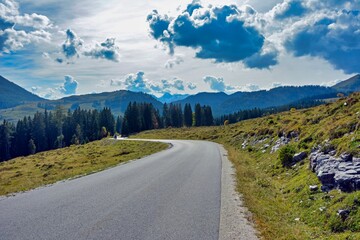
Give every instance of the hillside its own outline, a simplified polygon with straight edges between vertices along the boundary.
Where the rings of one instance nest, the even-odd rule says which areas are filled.
[[[359,172],[360,152],[360,121],[359,117],[360,101],[360,93],[355,93],[349,97],[341,99],[336,102],[305,110],[296,110],[245,121],[228,126],[195,128],[171,129],[145,132],[135,136],[137,138],[168,138],[209,140],[224,144],[237,171],[238,189],[243,195],[246,204],[252,213],[258,228],[264,239],[360,239],[360,187],[357,183],[360,178]],[[288,164],[283,165],[284,156],[290,156]],[[308,156],[301,160],[304,156],[293,157],[295,153],[302,153]]]
[[[0,77],[0,109],[2,109],[16,106],[29,102],[40,101],[45,100],[33,94],[29,92],[12,82],[8,80],[1,76]]]
[[[91,94],[76,96],[72,96],[63,98],[58,100],[52,101],[48,107],[52,108],[57,105],[62,105],[68,107],[66,108],[75,109],[80,106],[83,109],[101,109],[105,107],[111,108],[112,112],[116,115],[122,115],[130,102],[142,102],[151,103],[154,107],[158,109],[162,109],[162,103],[157,100],[153,97],[151,95],[139,92],[133,92],[125,90],[120,90],[113,92],[107,92],[96,94]]]
[[[292,103],[303,99],[314,98],[322,98],[335,97],[337,92],[336,90],[329,88],[318,86],[303,86],[301,87],[280,87],[272,89],[253,92],[239,92],[229,95],[222,93],[200,93],[193,96],[190,96],[183,100],[175,102],[183,104],[190,103],[193,107],[196,103],[200,103],[203,105],[210,105],[212,108],[214,117],[235,112],[240,110],[256,108],[261,108],[276,107]]]
[[[333,86],[332,88],[336,89],[337,91],[346,93],[349,92],[356,92],[360,91],[360,74],[358,74],[354,76]]]

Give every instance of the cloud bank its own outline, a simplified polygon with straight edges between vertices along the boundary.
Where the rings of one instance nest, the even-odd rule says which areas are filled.
[[[4,0],[0,5],[0,54],[8,54],[15,51],[23,49],[27,45],[33,43],[37,43],[42,41],[49,42],[51,39],[51,33],[47,30],[52,28],[52,24],[50,20],[45,16],[34,13],[30,14],[21,14],[19,10],[19,4],[12,0]]]
[[[252,64],[248,64],[248,67],[253,67],[257,68],[256,60],[261,60],[263,56],[262,54],[265,38],[254,26],[247,24],[243,18],[252,12],[240,10],[236,5],[227,5],[219,7],[213,6],[204,7],[200,2],[195,1],[189,4],[183,12],[177,16],[173,17],[162,15],[156,10],[149,14],[147,18],[149,25],[151,36],[168,47],[170,53],[173,54],[177,46],[187,47],[195,49],[195,57],[202,59],[211,59],[218,63],[223,62],[227,63],[243,61],[257,53],[257,57],[252,59]],[[261,61],[261,68],[267,68],[276,62],[276,51],[271,56],[273,57],[272,61]],[[264,67],[265,62],[269,64]],[[269,58],[268,54],[265,58]]]
[[[89,56],[96,59],[104,59],[116,62],[119,62],[120,57],[119,48],[115,43],[115,38],[109,38],[103,42],[99,44],[100,43],[97,43],[88,50],[83,52],[85,56]]]
[[[177,78],[173,78],[172,80],[161,79],[160,83],[156,83],[146,78],[144,71],[139,71],[139,72],[126,75],[124,78],[117,80],[111,80],[110,85],[113,86],[119,86],[127,90],[135,92],[154,93],[169,93],[173,91],[185,91],[186,89],[193,90],[196,88],[196,85],[192,83],[186,83],[182,80]]]
[[[175,67],[177,65],[179,65],[184,62],[184,57],[181,55],[175,55],[174,58],[169,59],[165,64],[165,68],[167,69],[171,69]]]
[[[115,42],[115,38],[107,38],[104,42],[100,43],[95,42],[94,44],[87,44],[79,37],[77,35],[73,30],[69,29],[66,32],[66,39],[62,46],[62,52],[66,59],[73,59],[74,57],[78,58],[82,55],[88,57],[96,59],[103,59],[115,62],[119,62],[120,56],[120,51],[118,47]],[[64,62],[62,58],[57,58],[54,60],[60,64]]]
[[[177,47],[187,47],[195,50],[195,57],[201,59],[211,59],[218,63],[224,63],[241,62],[246,68],[267,69],[278,64],[278,56],[282,54],[291,54],[296,57],[308,56],[324,59],[336,69],[342,70],[345,74],[358,73],[360,68],[360,17],[360,4],[359,0],[341,1],[331,0],[327,1],[317,0],[284,0],[265,13],[259,13],[249,5],[238,6],[234,5],[212,6],[205,6],[199,1],[194,1],[178,14],[174,16],[162,15],[156,9],[147,16],[150,33],[150,36],[167,47],[170,54],[174,54]]]

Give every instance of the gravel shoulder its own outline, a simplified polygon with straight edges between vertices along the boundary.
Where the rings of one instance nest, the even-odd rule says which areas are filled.
[[[220,217],[219,240],[255,240],[259,239],[257,236],[257,232],[254,227],[252,222],[248,219],[251,219],[251,214],[248,210],[244,205],[240,194],[236,190],[235,170],[232,163],[229,160],[227,156],[227,152],[222,145],[219,145],[220,153],[222,157],[222,166],[221,189],[221,208]]]

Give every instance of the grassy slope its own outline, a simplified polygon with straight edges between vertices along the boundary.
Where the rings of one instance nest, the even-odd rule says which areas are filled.
[[[32,189],[44,185],[53,183],[62,180],[99,171],[133,159],[137,159],[165,149],[169,146],[163,143],[127,141],[118,141],[106,139],[94,142],[84,145],[74,145],[66,148],[40,153],[26,157],[17,158],[6,162],[0,163],[0,195],[2,195]]]
[[[319,192],[310,192],[309,185],[320,185],[316,175],[309,170],[309,159],[291,168],[283,168],[278,157],[278,152],[271,154],[268,147],[264,153],[262,148],[267,142],[271,147],[278,138],[279,133],[296,131],[300,133],[299,141],[290,143],[299,150],[310,152],[312,147],[329,140],[339,153],[347,151],[359,156],[360,137],[359,124],[360,94],[355,94],[350,97],[328,105],[305,110],[287,112],[252,120],[244,121],[230,126],[181,129],[170,129],[144,132],[135,137],[140,138],[161,138],[200,139],[213,141],[221,143],[228,149],[230,158],[234,163],[237,171],[238,189],[243,195],[247,206],[253,213],[255,221],[264,239],[360,239],[360,212],[359,208],[360,192],[344,193],[334,190],[328,193]],[[351,215],[344,222],[337,214],[338,209],[351,209]],[[246,140],[253,143],[243,150],[242,143]],[[255,141],[263,139],[261,143]]]

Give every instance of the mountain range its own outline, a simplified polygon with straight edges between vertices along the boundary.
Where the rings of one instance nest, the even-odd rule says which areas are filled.
[[[123,90],[117,91],[66,97],[58,100],[50,100],[44,99],[27,91],[19,86],[0,76],[0,120],[6,119],[13,122],[26,116],[34,114],[36,111],[53,110],[57,105],[61,105],[68,109],[74,109],[78,107],[85,109],[101,109],[105,107],[109,107],[115,115],[122,115],[130,101],[143,102],[152,103],[157,109],[161,110],[164,102],[171,103],[182,104],[189,103],[193,106],[197,103],[211,106],[215,117],[246,109],[275,107],[284,105],[307,99],[322,99],[335,97],[340,92],[345,93],[360,91],[360,73],[331,87],[315,86],[300,86],[302,87],[288,86],[253,92],[237,92],[229,95],[221,92],[217,93],[199,93],[195,95],[183,95],[177,94],[173,95],[166,93],[163,97],[157,98],[148,94]]]

